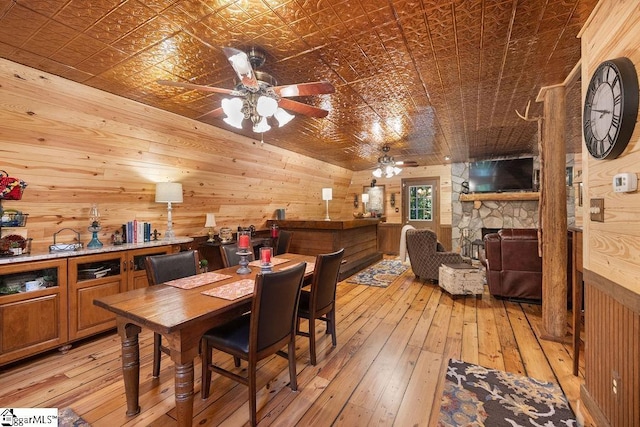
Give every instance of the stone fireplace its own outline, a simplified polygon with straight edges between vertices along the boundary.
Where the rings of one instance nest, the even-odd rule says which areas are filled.
[[[452,178],[452,246],[454,251],[458,251],[464,256],[473,257],[472,250],[477,248],[471,247],[481,241],[486,233],[505,228],[538,228],[539,218],[539,204],[537,200],[494,200],[472,201],[459,201],[464,186],[468,189],[468,185],[464,185],[468,179],[468,163],[454,163],[451,168]],[[575,200],[573,191],[567,191],[567,209],[569,226],[575,223]],[[573,165],[573,157],[568,155],[567,160],[567,165]]]

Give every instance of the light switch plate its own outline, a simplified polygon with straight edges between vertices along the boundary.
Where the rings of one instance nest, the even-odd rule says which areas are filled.
[[[597,199],[590,199],[590,217],[591,221],[604,222],[604,198],[599,198]]]

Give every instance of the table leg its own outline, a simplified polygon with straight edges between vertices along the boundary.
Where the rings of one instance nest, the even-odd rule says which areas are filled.
[[[123,377],[124,381],[127,405],[126,416],[132,416],[140,413],[139,398],[139,378],[140,372],[138,335],[141,330],[137,325],[128,324],[123,327],[121,332],[122,344],[122,357]]]
[[[191,426],[193,417],[194,374],[194,367],[193,360],[192,360],[183,364],[175,364],[175,397],[177,416],[177,421],[179,426]]]

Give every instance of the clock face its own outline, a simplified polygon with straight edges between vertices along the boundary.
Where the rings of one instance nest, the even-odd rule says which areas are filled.
[[[593,74],[588,87],[584,105],[583,118],[583,128],[586,147],[590,154],[597,159],[613,159],[620,155],[628,144],[634,129],[638,111],[638,82],[634,64],[627,58],[618,58],[601,63]]]

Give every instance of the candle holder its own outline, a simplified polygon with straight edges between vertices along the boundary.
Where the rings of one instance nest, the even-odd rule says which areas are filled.
[[[271,261],[273,253],[273,247],[260,247],[260,265],[262,273],[271,273],[273,265]]]
[[[235,253],[240,257],[239,265],[241,266],[236,270],[237,275],[238,274],[250,274],[251,270],[248,266],[249,262],[248,258],[251,253],[247,250],[242,250],[242,249]]]
[[[250,254],[251,244],[250,231],[238,231],[237,243],[238,249],[237,255],[239,255],[240,259],[239,263],[240,267],[235,273],[242,274],[248,274],[252,271],[248,267],[249,262],[248,258]]]

